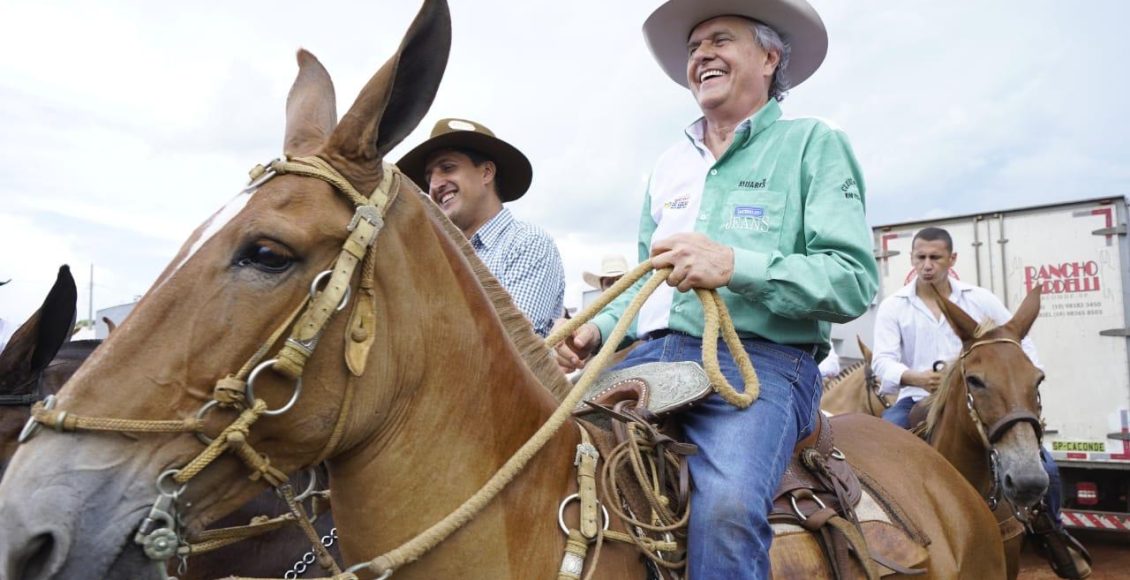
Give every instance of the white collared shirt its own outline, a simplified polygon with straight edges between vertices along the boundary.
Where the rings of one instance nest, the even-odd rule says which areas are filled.
[[[655,167],[661,178],[652,178],[652,218],[657,225],[651,240],[661,240],[675,234],[695,231],[695,221],[699,216],[707,174],[717,161],[705,143],[706,120],[701,117],[685,129],[686,140],[680,140],[677,145],[665,152]],[[668,328],[675,295],[675,287],[664,284],[658,287],[640,309],[636,334],[643,335],[652,331]],[[735,135],[748,126],[751,121],[747,118],[735,128]]]
[[[898,394],[898,398],[912,397],[916,402],[930,394],[924,389],[914,386],[900,386],[901,375],[908,370],[931,371],[935,361],[951,362],[961,353],[962,344],[944,316],[935,317],[928,307],[915,293],[916,278],[881,303],[876,316],[872,368],[881,381],[881,394]],[[1013,316],[996,296],[987,290],[950,278],[951,293],[948,298],[979,323],[989,319],[999,325],[1007,323]],[[1020,343],[1032,363],[1040,367],[1033,341],[1026,337]]]

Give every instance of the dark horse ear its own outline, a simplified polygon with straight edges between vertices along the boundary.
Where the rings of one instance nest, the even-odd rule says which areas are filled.
[[[931,286],[936,297],[943,314],[959,338],[964,342],[972,340],[975,336],[978,323],[963,310],[947,298],[941,296],[933,286]]]
[[[433,102],[447,64],[451,43],[451,27],[449,10],[445,0],[426,0],[405,36],[398,51],[368,82],[331,136],[325,150],[330,156],[358,166],[356,172],[365,177],[380,175],[382,170],[374,165],[406,137],[420,122]]]
[[[304,156],[313,154],[324,144],[336,125],[337,121],[335,92],[331,78],[323,66],[314,55],[301,48],[297,54],[299,73],[288,95],[286,110],[286,128],[283,152],[290,157]]]
[[[0,373],[4,387],[10,383],[19,384],[47,366],[55,356],[62,344],[68,340],[75,322],[77,291],[75,283],[68,266],[64,265],[59,268],[56,281],[39,309],[16,331],[0,356]]]
[[[1028,333],[1039,313],[1041,302],[1041,286],[1038,285],[1030,291],[1012,318],[1005,326],[1003,327],[1019,338],[1024,338]]]

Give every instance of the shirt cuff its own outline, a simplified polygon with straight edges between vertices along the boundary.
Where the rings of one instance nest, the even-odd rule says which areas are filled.
[[[883,383],[892,384],[897,388],[903,387],[901,380],[903,373],[911,369],[905,365],[897,363],[895,364],[890,364],[885,370],[881,377]]]
[[[617,319],[613,316],[609,314],[598,314],[590,321],[598,327],[600,335],[601,344],[603,344],[614,329],[616,325]]]
[[[741,248],[733,247],[734,257],[734,269],[728,287],[735,292],[747,297],[755,297],[766,289],[765,283],[768,277],[769,256],[761,252]]]

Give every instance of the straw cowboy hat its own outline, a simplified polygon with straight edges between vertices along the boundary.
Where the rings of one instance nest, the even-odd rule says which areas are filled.
[[[426,193],[429,187],[425,179],[425,163],[432,153],[446,149],[469,149],[486,156],[494,162],[497,168],[496,177],[497,189],[502,202],[514,201],[526,193],[532,180],[532,167],[525,155],[508,143],[496,137],[491,130],[479,123],[464,119],[446,118],[438,121],[432,130],[430,138],[404,155],[396,165]]]
[[[654,57],[667,75],[678,84],[688,88],[687,69],[687,41],[694,27],[707,20],[721,16],[741,16],[761,22],[773,28],[791,48],[788,75],[792,87],[799,85],[816,71],[824,60],[828,45],[827,32],[821,19],[813,7],[805,0],[669,0],[653,12],[644,23],[643,30],[646,42]]]
[[[607,255],[602,258],[600,271],[596,273],[585,271],[582,276],[586,283],[595,288],[601,289],[601,279],[609,277],[618,277],[623,275],[630,269],[626,259],[620,255]]]

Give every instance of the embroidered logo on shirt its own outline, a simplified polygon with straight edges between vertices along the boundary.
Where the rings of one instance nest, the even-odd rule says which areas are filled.
[[[689,195],[684,194],[685,195],[669,200],[663,204],[664,209],[670,210],[683,209],[687,207],[689,203]]]
[[[857,201],[862,201],[862,196],[857,190],[857,181],[853,178],[849,177],[841,186],[841,191],[846,199],[853,199]]]
[[[744,230],[760,232],[769,232],[769,223],[763,207],[759,206],[750,206],[740,205],[734,207],[732,215],[729,220],[723,227],[728,230]]]
[[[767,180],[764,178],[756,181],[752,180],[740,180],[738,183],[738,187],[741,188],[758,190],[759,189],[765,189]]]

